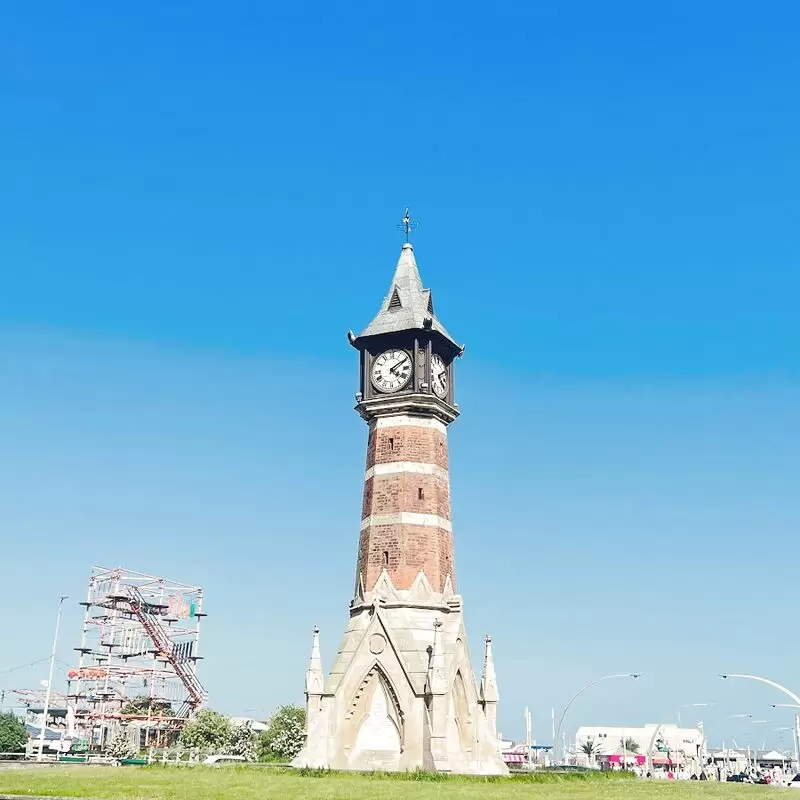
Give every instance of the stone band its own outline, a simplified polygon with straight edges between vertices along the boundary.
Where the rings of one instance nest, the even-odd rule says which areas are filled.
[[[448,470],[435,464],[421,462],[401,461],[376,464],[365,471],[365,480],[369,480],[375,476],[402,473],[407,473],[429,475],[433,475],[447,481],[449,477]]]
[[[443,517],[432,514],[425,514],[410,512],[400,512],[398,513],[379,515],[373,515],[363,518],[360,526],[362,531],[369,527],[376,526],[399,524],[406,524],[423,526],[428,527],[435,527],[450,532],[452,531],[452,525],[451,521]]]
[[[446,435],[447,427],[443,422],[436,418],[398,414],[397,415],[385,416],[376,418],[373,425],[378,428],[402,427],[409,426],[427,428],[432,428]]]

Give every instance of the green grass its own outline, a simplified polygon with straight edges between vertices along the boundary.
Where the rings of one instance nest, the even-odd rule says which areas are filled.
[[[523,778],[491,779],[452,777],[441,780],[434,776],[408,774],[400,776],[315,773],[299,774],[295,772],[265,768],[232,767],[218,768],[196,767],[132,767],[114,768],[62,766],[21,769],[0,768],[0,794],[63,796],[104,800],[288,800],[439,800],[445,798],[456,800],[483,800],[527,798],[534,800],[657,800],[736,798],[776,793],[775,788],[714,783],[612,780],[602,777],[543,775]]]

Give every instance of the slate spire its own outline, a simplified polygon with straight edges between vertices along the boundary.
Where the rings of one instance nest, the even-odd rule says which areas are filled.
[[[433,303],[430,290],[424,288],[416,261],[412,244],[406,241],[402,248],[389,289],[377,314],[367,327],[353,340],[353,344],[367,337],[409,330],[431,330],[439,334],[459,354],[462,349],[450,335],[435,315]]]

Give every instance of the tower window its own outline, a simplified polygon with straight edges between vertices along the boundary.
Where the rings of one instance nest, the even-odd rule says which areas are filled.
[[[388,566],[389,562],[389,552],[387,551],[383,551],[382,558],[382,562],[383,566]]]
[[[418,489],[418,499],[423,501],[424,497],[424,488],[420,487]]]
[[[394,451],[394,445],[395,441],[393,437],[388,438],[388,447],[390,451]]]

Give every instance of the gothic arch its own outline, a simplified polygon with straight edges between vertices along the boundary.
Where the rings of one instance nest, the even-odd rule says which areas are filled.
[[[453,714],[461,745],[463,751],[471,751],[473,744],[472,721],[466,686],[460,668],[456,673],[453,683],[452,691],[453,709]]]
[[[386,716],[396,731],[400,752],[404,750],[404,714],[396,691],[391,681],[381,665],[375,662],[366,673],[356,689],[354,693],[345,716],[345,721],[349,724],[350,730],[347,739],[355,746],[360,731],[370,716],[375,710],[376,700],[375,696],[376,692],[383,692],[386,702]]]

